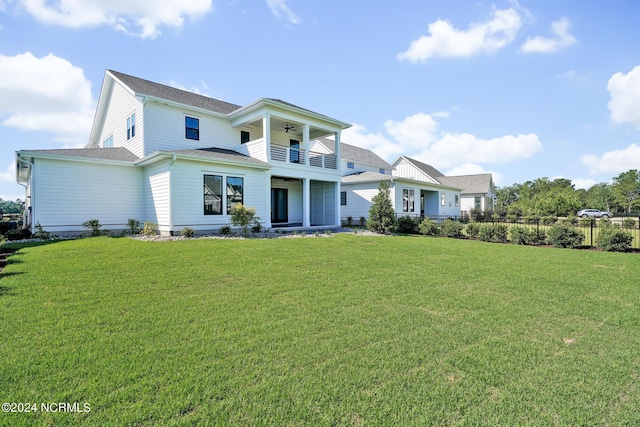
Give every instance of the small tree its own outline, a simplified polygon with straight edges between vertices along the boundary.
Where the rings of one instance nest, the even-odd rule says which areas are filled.
[[[247,207],[239,203],[231,209],[230,216],[231,221],[234,226],[242,227],[244,237],[248,236],[249,232],[249,226],[253,224],[260,219],[256,215],[256,209],[251,207]]]
[[[395,214],[390,196],[389,184],[385,181],[381,181],[378,194],[373,197],[372,201],[372,205],[369,211],[369,218],[366,224],[368,229],[374,232],[382,234],[389,234],[394,230],[396,221]]]

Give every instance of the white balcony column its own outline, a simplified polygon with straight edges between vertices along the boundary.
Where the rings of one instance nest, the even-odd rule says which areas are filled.
[[[310,150],[310,143],[309,138],[310,132],[310,128],[309,124],[304,123],[306,124],[303,124],[303,140],[302,147],[304,151],[304,159],[303,163],[307,166],[309,166]]]
[[[270,124],[271,116],[270,114],[263,114],[263,137],[265,142],[264,146],[265,146],[267,163],[271,163],[271,128]]]
[[[336,165],[336,169],[341,172],[342,163],[341,162],[341,131],[337,131],[336,130],[334,140],[335,138],[335,147]]]
[[[304,178],[303,181],[303,227],[307,228],[310,227],[310,178]]]

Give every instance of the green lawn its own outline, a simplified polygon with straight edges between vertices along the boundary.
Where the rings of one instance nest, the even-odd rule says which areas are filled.
[[[419,236],[375,237],[336,235],[329,238],[148,242],[106,237],[45,244],[19,249],[0,276],[0,401],[37,403],[37,413],[0,413],[0,425],[343,425],[347,426],[394,425],[640,425],[640,259],[639,255],[531,247]],[[50,402],[90,403],[90,413],[41,412],[40,404]]]

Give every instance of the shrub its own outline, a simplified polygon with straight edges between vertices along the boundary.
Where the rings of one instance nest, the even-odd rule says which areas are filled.
[[[187,238],[191,238],[195,237],[195,233],[194,229],[189,227],[186,227],[181,230],[181,236]]]
[[[395,214],[390,196],[389,183],[382,181],[379,187],[379,192],[372,199],[372,205],[369,211],[369,218],[366,225],[369,230],[381,234],[389,234],[394,230],[396,221]]]
[[[409,216],[399,217],[397,223],[397,232],[401,233],[412,234],[418,234],[418,222]]]
[[[534,215],[529,215],[524,218],[526,224],[538,224],[538,222],[540,219],[538,216]]]
[[[6,239],[11,241],[14,240],[22,240],[31,238],[32,234],[30,230],[28,228],[25,228],[21,229],[16,229],[8,230],[5,235]]]
[[[262,230],[262,225],[258,219],[257,218],[254,222],[254,224],[251,229],[252,232],[255,233],[260,233]]]
[[[362,227],[364,227],[366,223],[365,217],[363,216],[361,216],[359,220],[359,225]]]
[[[5,235],[11,228],[10,223],[7,221],[0,221],[0,235]]]
[[[440,226],[440,234],[446,237],[455,238],[460,238],[464,236],[463,231],[464,226],[460,223],[456,221],[450,219],[446,219]]]
[[[32,234],[32,237],[37,239],[48,240],[52,238],[52,237],[51,233],[44,230],[42,226],[38,221],[35,226],[35,233]]]
[[[578,221],[578,222],[581,227],[590,227],[596,224],[596,219],[593,217],[586,217],[584,218],[580,218]]]
[[[482,210],[479,208],[474,208],[470,209],[469,214],[472,220],[475,221],[483,221],[485,217]]]
[[[98,219],[91,219],[82,223],[83,227],[88,229],[91,230],[90,235],[90,237],[97,237],[102,235],[106,235],[108,232],[107,230],[103,230],[101,229],[102,225],[100,223]]]
[[[479,224],[476,222],[471,222],[465,227],[465,231],[468,236],[473,238],[477,238],[478,237],[479,229]]]
[[[622,224],[623,228],[630,229],[631,229],[635,228],[636,224],[636,221],[632,218],[624,218],[622,222]]]
[[[529,232],[529,244],[534,245],[543,245],[546,243],[547,237],[545,230],[541,230],[534,229]]]
[[[510,230],[511,241],[516,244],[525,245],[529,244],[529,239],[530,233],[526,228],[519,226],[513,226]]]
[[[157,224],[154,223],[149,221],[145,221],[143,225],[142,234],[145,236],[154,236],[158,234],[158,228]]]
[[[576,216],[570,216],[566,218],[564,218],[561,222],[564,224],[566,224],[574,226],[578,224],[579,220],[580,219]]]
[[[227,235],[231,234],[231,226],[229,225],[225,225],[220,228],[219,233],[221,235]],[[280,230],[276,230],[277,233]]]
[[[518,216],[513,214],[509,214],[508,216],[507,214],[507,221],[511,223],[516,223],[518,220]]]
[[[418,225],[419,232],[424,235],[436,235],[438,230],[437,225],[435,221],[431,220],[427,217],[425,217],[423,221]]]
[[[481,224],[479,228],[478,235],[478,239],[483,241],[492,242],[506,242],[508,234],[508,227],[504,224]]]
[[[621,229],[618,225],[605,223],[600,230],[596,239],[596,245],[607,251],[627,252],[630,249],[633,238],[632,234],[629,232]]]
[[[554,224],[558,221],[558,218],[555,216],[545,216],[543,217],[542,218],[542,223],[547,226],[550,226]]]
[[[249,233],[249,226],[257,220],[259,219],[256,215],[256,208],[251,207],[247,207],[239,203],[234,205],[230,213],[230,218],[233,225],[236,226],[241,227],[243,231],[243,235],[246,237]]]
[[[564,222],[557,223],[550,227],[547,234],[547,239],[550,244],[558,248],[574,248],[580,246],[584,239],[584,234],[576,229],[571,225]]]
[[[348,226],[352,226],[353,224],[353,218],[352,216],[348,216],[347,219],[347,224]]]
[[[131,235],[139,234],[140,232],[140,221],[136,219],[132,218],[129,218],[127,224],[129,231]]]

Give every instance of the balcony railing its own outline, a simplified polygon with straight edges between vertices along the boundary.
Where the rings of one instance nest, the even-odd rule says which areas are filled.
[[[275,145],[272,145],[270,153],[272,161],[276,161],[290,163],[305,164],[305,150],[301,149]],[[325,154],[314,152],[309,152],[309,163],[311,166],[331,169],[337,169],[337,165],[336,156],[332,154]]]

